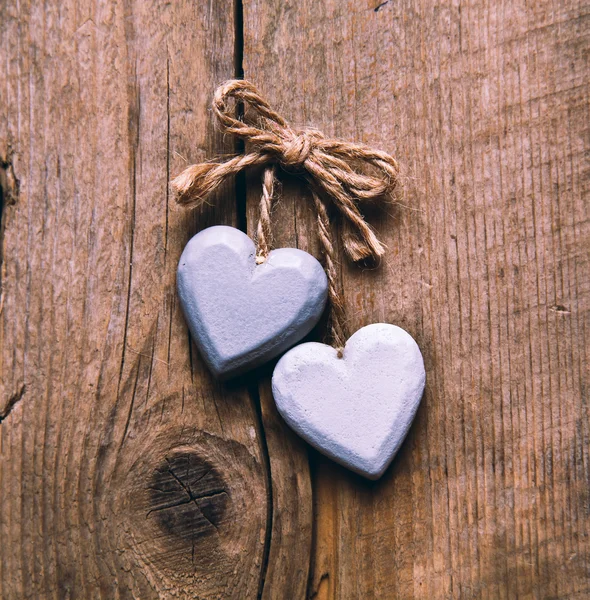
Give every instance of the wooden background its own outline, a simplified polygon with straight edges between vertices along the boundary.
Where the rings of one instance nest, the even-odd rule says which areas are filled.
[[[474,0],[248,0],[232,2],[129,0],[6,0],[0,4],[0,177],[2,196],[0,343],[0,598],[244,598],[293,599],[590,598],[588,360],[590,292],[588,5],[578,1]],[[287,430],[275,410],[269,388],[270,367],[225,386],[212,381],[188,337],[174,291],[176,263],[188,238],[210,224],[234,224],[253,233],[260,184],[255,173],[225,188],[211,205],[191,213],[175,206],[166,184],[185,165],[235,148],[217,133],[208,107],[216,84],[243,71],[291,122],[386,149],[401,159],[405,187],[399,205],[366,215],[389,247],[381,267],[367,271],[341,262],[351,330],[378,320],[399,324],[415,336],[426,358],[427,391],[408,440],[381,481],[370,484],[317,455]],[[276,244],[318,251],[309,199],[300,184],[286,180],[275,214]]]

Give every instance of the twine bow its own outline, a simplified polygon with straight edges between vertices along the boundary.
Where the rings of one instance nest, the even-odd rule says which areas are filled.
[[[247,151],[224,162],[208,162],[189,166],[171,182],[180,203],[193,206],[201,203],[227,178],[238,173],[247,167],[279,165],[287,171],[299,173],[318,192],[329,197],[343,217],[345,226],[342,233],[344,249],[352,261],[359,261],[369,258],[376,259],[383,255],[384,247],[360,213],[357,203],[374,200],[392,193],[397,183],[399,170],[397,162],[388,154],[361,144],[325,138],[321,132],[311,129],[295,130],[262,98],[253,84],[243,80],[230,80],[215,91],[213,110],[221,126],[221,132],[235,135],[246,143]],[[245,116],[250,119],[253,112],[255,120],[247,122],[240,120],[228,103],[230,97],[251,107]]]
[[[243,80],[230,80],[215,90],[213,109],[222,130],[245,141],[246,151],[223,162],[214,161],[191,165],[173,180],[172,185],[179,203],[188,206],[199,206],[219,186],[228,178],[249,167],[258,166],[264,169],[260,216],[257,232],[257,262],[263,262],[270,251],[272,234],[270,215],[275,179],[275,168],[278,164],[285,171],[299,175],[310,185],[317,213],[320,239],[325,257],[325,264],[329,285],[329,296],[332,307],[332,336],[340,355],[346,339],[344,323],[345,319],[343,304],[338,288],[330,223],[327,210],[322,197],[328,197],[344,219],[341,234],[344,250],[351,260],[377,259],[384,254],[385,248],[361,214],[358,205],[363,202],[375,200],[392,194],[398,182],[399,167],[395,159],[388,154],[361,144],[330,139],[315,129],[295,130],[262,98],[253,84]],[[237,106],[241,103],[246,108],[243,120],[238,115]],[[230,98],[236,100],[233,109],[228,102]]]

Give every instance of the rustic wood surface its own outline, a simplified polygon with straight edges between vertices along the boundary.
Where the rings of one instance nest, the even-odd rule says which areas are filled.
[[[1,239],[0,310],[0,598],[379,598],[590,598],[590,478],[588,388],[590,290],[588,6],[580,2],[338,1],[246,0],[242,3],[54,0],[43,3],[11,0],[1,3],[0,140]],[[427,362],[427,391],[408,440],[381,481],[370,484],[319,456],[287,429],[274,409],[269,382],[272,365],[227,385],[213,382],[190,341],[174,292],[175,268],[184,244],[196,231],[215,223],[234,224],[252,233],[256,224],[260,176],[254,172],[223,189],[209,206],[188,212],[175,206],[166,184],[184,165],[236,147],[216,133],[208,107],[215,86],[242,71],[292,123],[381,147],[401,159],[405,183],[397,204],[366,213],[389,249],[380,266],[370,269],[341,263],[350,330],[378,320],[400,324],[416,338]],[[282,197],[274,213],[276,246],[295,245],[318,255],[313,211],[303,186],[283,175]],[[310,337],[320,339],[325,322]]]

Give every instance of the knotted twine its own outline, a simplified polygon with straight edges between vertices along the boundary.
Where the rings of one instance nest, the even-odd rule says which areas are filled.
[[[329,214],[324,198],[329,198],[342,217],[341,238],[345,252],[350,259],[356,262],[368,259],[377,260],[384,254],[385,248],[363,217],[358,207],[360,203],[386,197],[392,194],[398,182],[399,167],[395,159],[388,154],[362,144],[329,139],[315,129],[294,130],[261,96],[254,85],[244,80],[229,80],[216,90],[212,106],[222,132],[231,134],[245,142],[245,152],[222,162],[210,161],[189,166],[171,182],[179,203],[188,207],[201,205],[213,191],[229,177],[235,175],[248,167],[259,166],[264,168],[259,222],[257,228],[257,263],[265,262],[272,244],[271,212],[277,164],[285,171],[298,175],[310,185],[317,215],[318,233],[323,253],[328,283],[328,295],[331,306],[331,337],[340,357],[346,341],[344,305],[339,289]],[[246,109],[242,118],[237,110],[240,106]],[[233,109],[228,102],[230,98],[236,100]]]

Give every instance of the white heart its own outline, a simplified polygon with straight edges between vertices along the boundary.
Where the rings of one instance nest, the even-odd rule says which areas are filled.
[[[272,380],[273,394],[279,411],[289,426],[310,444],[340,464],[370,479],[378,479],[389,465],[407,434],[420,402],[425,384],[425,373],[422,355],[414,339],[404,330],[394,325],[379,323],[360,328],[348,341],[342,358],[338,358],[336,350],[328,345],[313,342],[301,344],[285,354],[276,365]]]
[[[287,248],[272,251],[264,263],[256,265],[254,244],[250,238],[238,229],[225,226],[215,226],[201,231],[189,241],[180,258],[177,276],[178,295],[190,330],[203,357],[214,375],[221,378],[231,377],[257,366],[278,355],[307,335],[319,320],[325,306],[327,294],[327,280],[323,268],[313,256],[299,249]]]

